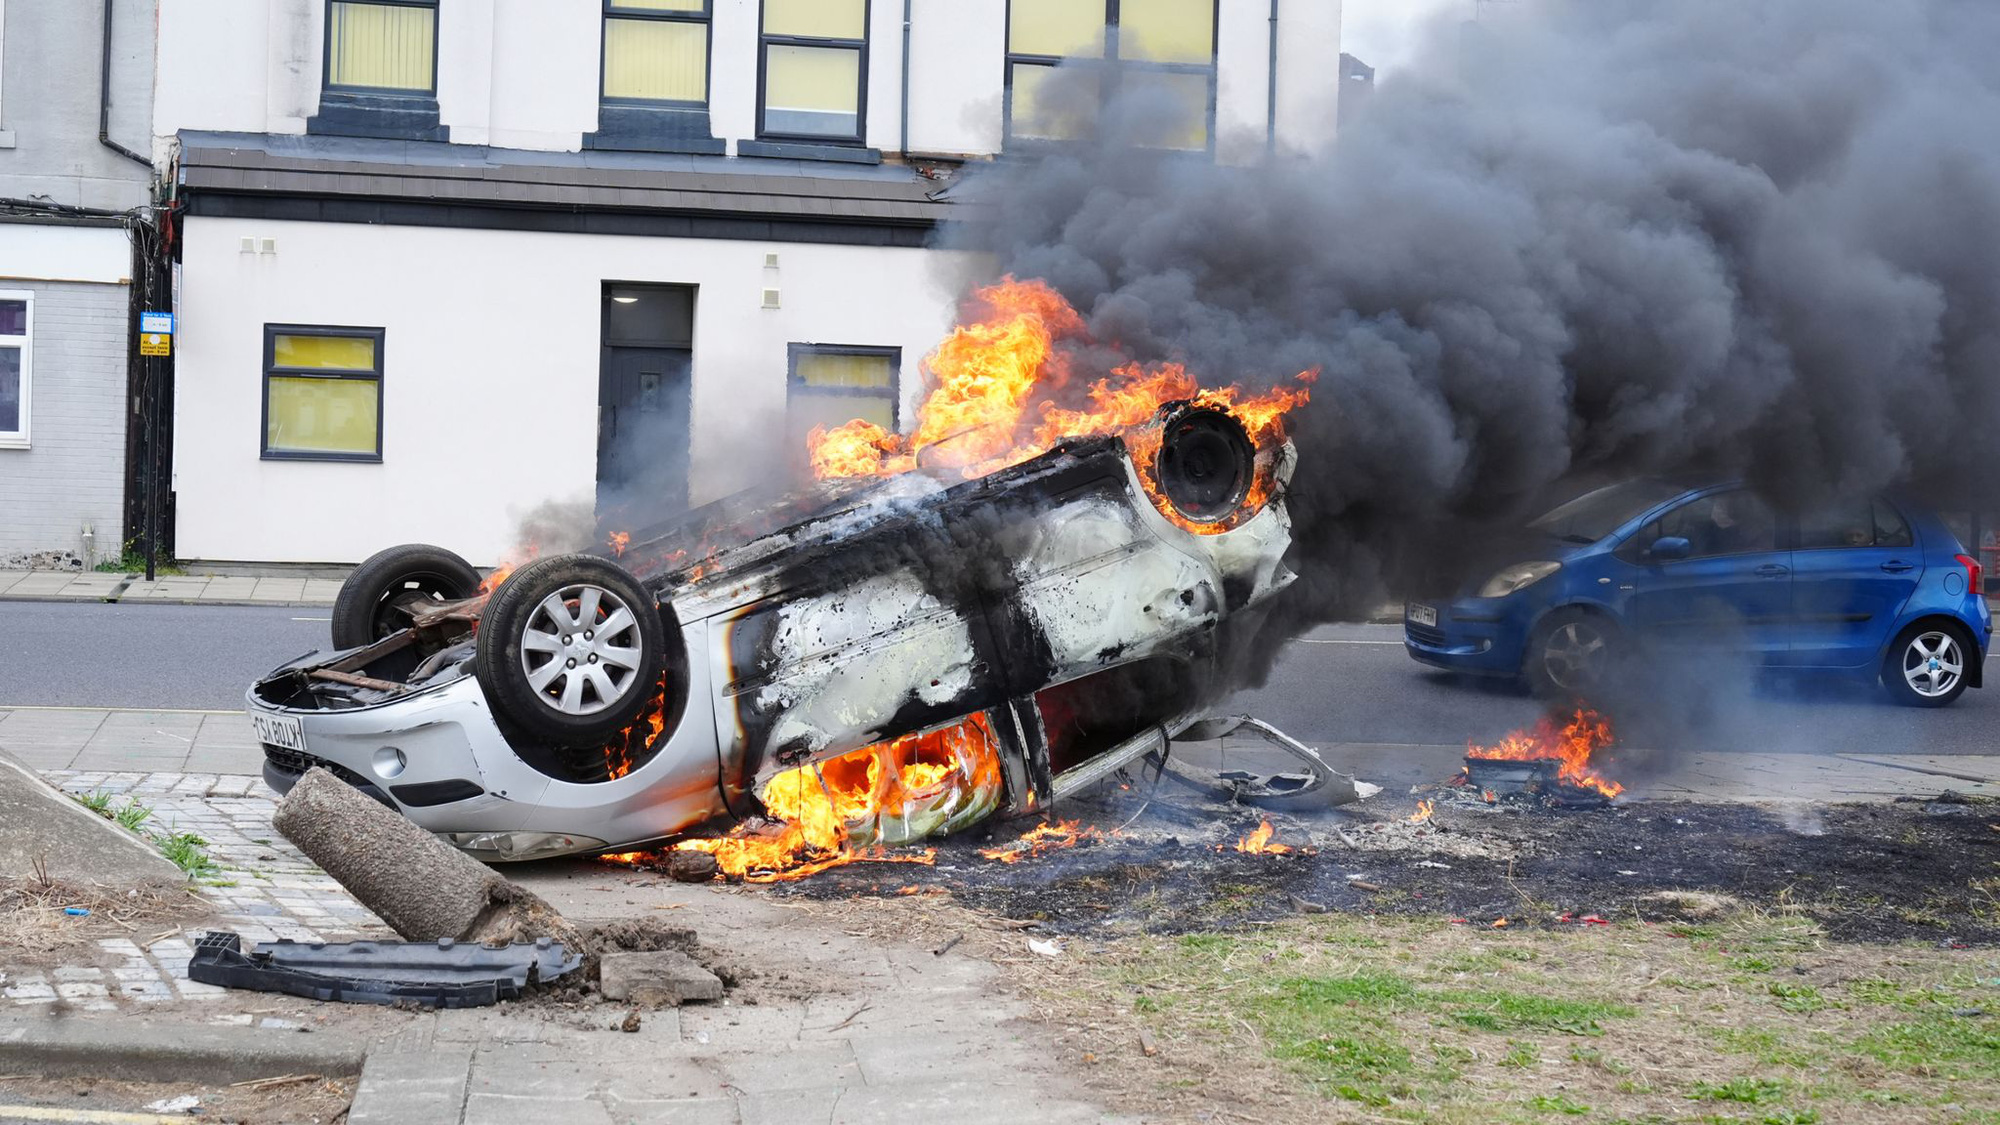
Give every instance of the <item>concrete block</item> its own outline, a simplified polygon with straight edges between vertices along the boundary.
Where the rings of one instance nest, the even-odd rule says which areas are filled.
[[[87,809],[44,780],[19,760],[0,750],[0,874],[23,879],[34,877],[36,863],[46,861],[49,876],[62,880],[118,886],[140,883],[178,884],[185,881],[183,874],[148,842]]]
[[[655,952],[617,952],[604,954],[601,964],[600,992],[607,999],[645,1005],[677,1005],[688,1002],[720,1000],[724,994],[721,980],[683,952],[668,950]]]

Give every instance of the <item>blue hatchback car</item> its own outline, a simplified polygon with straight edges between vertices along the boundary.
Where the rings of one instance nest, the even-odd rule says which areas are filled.
[[[1935,514],[1897,498],[1863,499],[1808,513],[1783,513],[1738,483],[1699,487],[1643,478],[1589,492],[1533,522],[1518,559],[1448,602],[1410,602],[1405,611],[1405,648],[1417,661],[1455,671],[1524,678],[1541,694],[1587,696],[1619,659],[1641,650],[1740,654],[1756,666],[1879,680],[1899,703],[1942,707],[1981,682],[1993,622],[1980,587],[1980,566]]]

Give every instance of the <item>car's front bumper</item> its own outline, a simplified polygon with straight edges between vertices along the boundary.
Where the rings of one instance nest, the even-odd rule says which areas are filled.
[[[1420,602],[1406,608],[1404,646],[1411,657],[1421,663],[1454,671],[1483,675],[1512,676],[1521,672],[1527,630],[1504,599],[1459,599],[1455,601]],[[1437,619],[1433,626],[1412,619],[1411,607],[1424,605],[1436,611]]]

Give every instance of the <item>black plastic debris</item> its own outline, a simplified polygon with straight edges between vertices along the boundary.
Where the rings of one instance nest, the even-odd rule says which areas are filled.
[[[530,982],[548,982],[579,968],[583,956],[548,938],[497,947],[442,939],[434,943],[360,941],[341,943],[300,943],[287,940],[261,944],[245,954],[239,934],[218,930],[198,938],[188,970],[189,980],[225,987],[286,994],[324,1001],[451,1008],[479,1007],[519,997]]]

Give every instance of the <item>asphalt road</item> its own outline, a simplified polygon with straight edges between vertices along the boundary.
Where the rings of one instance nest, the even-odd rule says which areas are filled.
[[[0,705],[235,710],[251,680],[288,659],[329,644],[325,609],[0,602]],[[1720,666],[1686,677],[1663,676],[1649,682],[1638,699],[1606,702],[1625,745],[1722,751],[1918,754],[2000,753],[2000,686],[1966,693],[1955,706],[1935,711],[1892,706],[1878,688],[1789,681],[1763,682],[1745,670]],[[1320,627],[1289,646],[1262,687],[1237,693],[1222,708],[1251,712],[1310,742],[1449,744],[1493,740],[1534,720],[1542,708],[1514,689],[1429,670],[1412,662],[1402,651],[1400,626]]]
[[[257,676],[311,649],[330,647],[328,609],[309,607],[142,605],[0,601],[0,705],[213,710],[241,708],[244,691]]]

